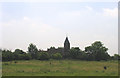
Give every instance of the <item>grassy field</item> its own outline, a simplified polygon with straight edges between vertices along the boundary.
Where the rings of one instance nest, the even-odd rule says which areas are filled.
[[[118,62],[116,61],[99,61],[101,62],[93,61],[87,61],[71,60],[55,60],[43,61],[35,60],[31,60],[29,61],[17,61],[17,63],[13,62],[15,61],[7,62],[3,62],[2,65],[2,75],[5,76],[118,76]],[[105,71],[104,66],[107,66],[107,68]]]

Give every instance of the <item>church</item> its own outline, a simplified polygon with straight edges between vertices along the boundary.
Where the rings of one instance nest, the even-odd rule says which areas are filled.
[[[68,54],[70,50],[70,43],[68,39],[68,38],[67,36],[64,42],[64,47],[57,47],[59,48],[52,47],[48,48],[46,52],[50,53],[48,54],[53,54],[58,52],[59,53],[60,53],[65,56],[68,55]],[[42,52],[43,52],[43,51],[42,50]]]

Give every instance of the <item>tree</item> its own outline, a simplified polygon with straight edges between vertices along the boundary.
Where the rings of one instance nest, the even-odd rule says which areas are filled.
[[[2,61],[9,61],[13,60],[13,55],[11,51],[9,50],[3,50],[2,53]]]
[[[24,54],[25,52],[24,51],[19,49],[15,49],[14,53],[19,54]]]
[[[114,54],[114,56],[112,56],[112,59],[115,60],[120,60],[120,55],[118,54]]]
[[[91,46],[85,47],[85,52],[87,53],[88,57],[87,59],[90,60],[97,60],[98,61],[103,60],[107,60],[111,57],[110,56],[107,52],[108,48],[104,47],[102,43],[99,41],[95,41],[97,42],[94,42]]]
[[[62,59],[62,55],[60,53],[56,53],[52,55],[53,60],[54,59],[58,59],[56,60]]]
[[[31,58],[30,54],[26,53],[22,54],[19,54],[19,60],[30,60]]]
[[[30,54],[26,53],[25,55],[24,53],[24,60],[30,60],[32,58]]]
[[[50,49],[55,49],[54,45],[53,47],[50,47]]]
[[[25,52],[19,49],[15,49],[14,53],[13,51],[14,60],[24,60],[24,54],[27,54]]]
[[[70,56],[69,54],[70,58],[75,59],[79,59],[84,60],[86,56],[84,52],[83,51],[78,48],[80,47],[72,47],[70,50]]]
[[[87,46],[89,47],[85,47],[85,51],[87,55],[87,58],[85,59],[90,60],[95,60],[95,56],[94,49],[92,46]]]
[[[77,48],[72,47],[70,50],[70,56],[69,54],[70,58],[75,59],[77,58],[80,52],[80,50],[81,49]]]
[[[29,52],[32,58],[33,59],[37,59],[37,56],[38,50],[36,46],[37,45],[35,45],[31,43],[32,44],[29,44],[28,50],[28,54]]]
[[[46,52],[39,52],[41,53],[37,53],[37,59],[40,60],[49,60],[50,58],[49,54]]]

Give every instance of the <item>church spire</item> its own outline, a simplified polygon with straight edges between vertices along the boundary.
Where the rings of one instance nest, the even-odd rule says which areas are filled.
[[[67,36],[64,43],[64,52],[65,56],[67,56],[70,50],[70,43]]]
[[[66,42],[69,43],[68,37],[66,35],[65,44]]]

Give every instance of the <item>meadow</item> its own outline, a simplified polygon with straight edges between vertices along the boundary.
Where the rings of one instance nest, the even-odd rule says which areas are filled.
[[[72,60],[51,60],[47,61],[33,60],[19,60],[21,61],[16,61],[2,62],[2,75],[5,76],[118,76],[118,62],[116,61],[88,61]],[[104,66],[108,67],[107,68],[105,71]]]

